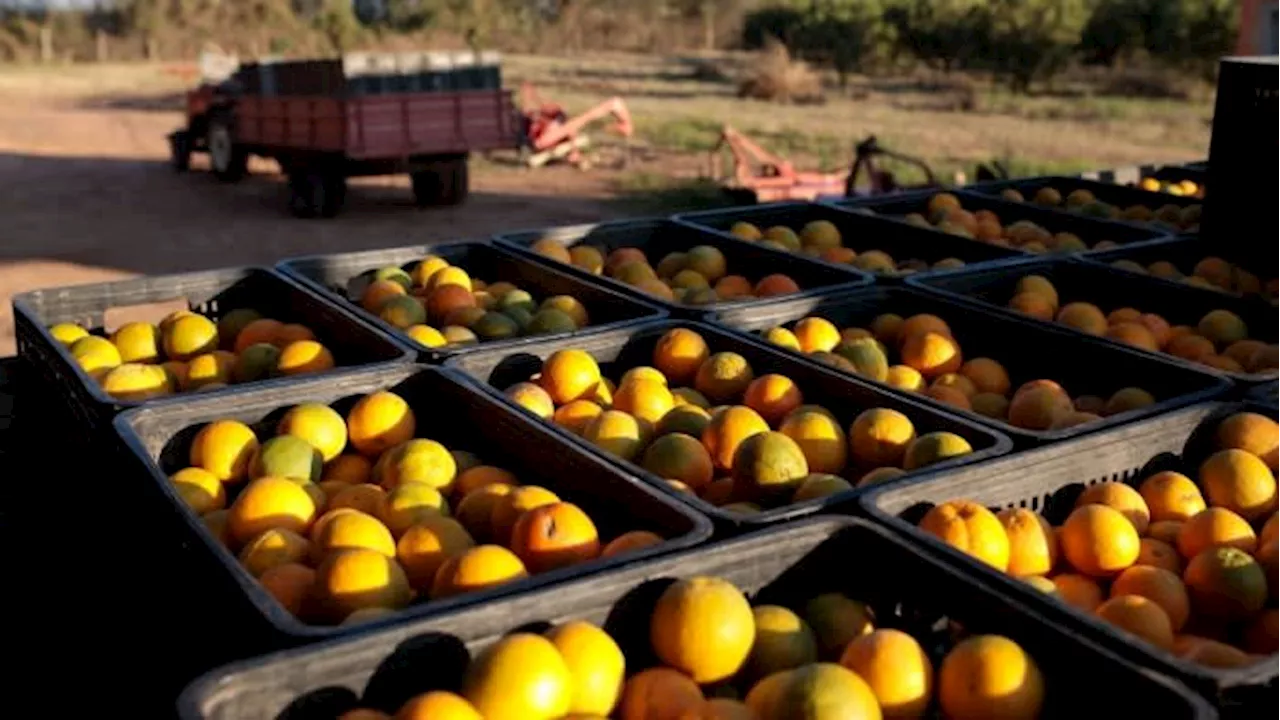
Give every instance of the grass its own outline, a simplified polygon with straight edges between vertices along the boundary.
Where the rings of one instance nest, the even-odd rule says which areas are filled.
[[[628,210],[639,214],[669,214],[686,211],[727,207],[733,204],[729,197],[714,183],[705,179],[677,178],[653,172],[632,172],[617,180],[614,188],[617,195],[616,202]]]

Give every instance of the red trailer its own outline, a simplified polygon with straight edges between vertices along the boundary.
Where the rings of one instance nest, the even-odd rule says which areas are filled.
[[[353,77],[343,73],[343,60],[243,66],[227,82],[204,84],[187,94],[186,126],[170,135],[174,169],[187,170],[191,152],[208,152],[213,173],[222,181],[235,182],[245,175],[250,154],[277,160],[288,179],[291,212],[301,217],[335,216],[343,206],[347,177],[408,173],[419,206],[458,204],[468,195],[468,157],[470,153],[520,147],[520,118],[509,91],[501,89],[496,67],[487,72],[472,65],[464,72],[455,68]]]

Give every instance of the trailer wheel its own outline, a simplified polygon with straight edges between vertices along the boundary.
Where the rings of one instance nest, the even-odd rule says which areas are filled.
[[[189,134],[184,129],[171,133],[169,138],[171,153],[171,166],[177,172],[184,172],[189,169],[191,153],[191,143]]]
[[[339,214],[345,202],[346,192],[346,179],[341,173],[300,170],[289,175],[289,210],[295,217],[304,218],[324,217],[331,218]]]
[[[431,161],[425,170],[411,173],[411,180],[416,203],[420,207],[461,204],[469,194],[469,170],[467,157],[460,157]]]
[[[210,118],[206,135],[206,143],[214,176],[225,182],[234,182],[243,178],[247,171],[248,155],[244,148],[236,145],[230,119],[224,115]]]

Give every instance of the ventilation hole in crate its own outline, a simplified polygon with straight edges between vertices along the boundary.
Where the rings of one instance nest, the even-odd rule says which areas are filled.
[[[470,661],[470,655],[464,644],[454,636],[437,632],[431,632],[404,640],[375,670],[366,688],[360,705],[394,713],[409,699],[419,694],[437,689],[453,690],[460,686],[464,669]]]
[[[649,637],[649,620],[659,597],[675,580],[668,578],[660,578],[647,581],[635,587],[615,603],[604,622],[603,629],[616,640],[627,659],[628,666],[639,669],[654,665],[657,661],[653,654]]]
[[[309,692],[298,697],[292,702],[277,716],[279,720],[326,720],[337,717],[360,705],[355,693],[348,688],[338,687],[326,687]]]

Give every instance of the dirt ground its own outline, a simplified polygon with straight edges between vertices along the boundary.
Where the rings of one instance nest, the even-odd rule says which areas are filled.
[[[473,171],[473,194],[468,203],[456,208],[421,210],[414,208],[406,177],[362,179],[352,187],[344,214],[335,220],[299,220],[286,215],[284,188],[274,162],[254,160],[250,179],[236,185],[222,185],[205,172],[203,159],[194,160],[195,172],[179,176],[168,167],[166,135],[180,123],[180,113],[127,103],[86,102],[72,94],[50,94],[0,87],[0,356],[14,352],[11,296],[23,291],[146,274],[168,273],[249,264],[270,264],[286,257],[484,237],[502,231],[588,222],[616,216],[619,208],[607,202],[612,188],[610,171],[585,173],[564,166],[530,171],[481,162]]]

